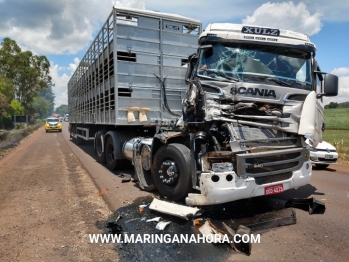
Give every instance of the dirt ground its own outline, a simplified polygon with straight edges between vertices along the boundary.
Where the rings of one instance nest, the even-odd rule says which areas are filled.
[[[24,140],[21,144],[0,160],[0,261],[117,261],[118,257],[111,244],[90,244],[88,234],[103,232],[98,227],[98,221],[106,221],[110,212],[89,176],[71,151],[69,146],[60,133],[53,133],[45,134],[44,128],[40,129]]]

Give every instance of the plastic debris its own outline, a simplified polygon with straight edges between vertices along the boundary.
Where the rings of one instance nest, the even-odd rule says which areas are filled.
[[[207,242],[218,243],[222,243],[225,233],[212,224],[209,220],[207,220],[204,225],[199,228],[200,233],[206,237]]]
[[[159,230],[164,230],[166,226],[170,224],[171,222],[170,221],[166,222],[162,221],[160,222],[156,225],[156,229]]]
[[[130,176],[132,175],[124,175],[124,176],[121,182],[123,183],[130,182],[132,177]]]
[[[199,219],[194,219],[193,221],[193,225],[196,226],[200,225],[200,223],[204,220],[201,218],[197,218]]]
[[[161,218],[162,217],[157,217],[150,219],[146,220],[146,222],[159,222]]]
[[[154,198],[152,202],[149,207],[149,209],[166,214],[171,215],[182,218],[188,220],[196,215],[201,210],[198,208],[185,206],[177,204],[171,203]]]
[[[228,237],[230,241],[229,245],[236,251],[243,253],[249,256],[251,253],[252,243],[250,242],[247,243],[243,241],[241,241],[241,237],[245,235],[251,235],[251,231],[248,227],[241,225],[239,225],[236,232],[226,224],[223,221],[222,223],[227,233]]]
[[[324,203],[320,201],[313,198],[309,198],[307,199],[292,199],[288,200],[285,204],[285,207],[293,207],[308,211],[310,215],[311,214],[321,214],[325,213],[326,208]]]

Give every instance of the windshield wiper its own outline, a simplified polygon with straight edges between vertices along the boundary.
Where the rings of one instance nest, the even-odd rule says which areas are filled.
[[[205,72],[214,74],[218,76],[222,77],[226,79],[231,80],[235,82],[239,82],[239,79],[232,77],[231,77],[227,75],[222,72],[212,70],[208,69],[203,69]]]

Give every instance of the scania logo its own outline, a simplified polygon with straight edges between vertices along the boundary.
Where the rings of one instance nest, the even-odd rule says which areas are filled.
[[[241,87],[237,88],[233,87],[230,91],[231,94],[234,95],[240,94],[241,95],[250,95],[257,96],[272,97],[276,98],[276,95],[275,90],[271,89],[267,89],[251,88]]]
[[[251,34],[264,35],[279,36],[280,34],[280,30],[276,29],[267,28],[255,27],[244,26],[241,31],[242,33]]]

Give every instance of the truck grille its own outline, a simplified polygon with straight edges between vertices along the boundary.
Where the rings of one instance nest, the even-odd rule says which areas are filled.
[[[286,149],[255,153],[245,154],[237,154],[237,174],[243,178],[252,177],[261,177],[279,175],[294,171],[299,169],[302,165],[305,158],[306,152],[306,148],[294,148],[290,149]]]
[[[287,180],[291,178],[293,174],[292,172],[286,172],[288,173],[284,173],[275,175],[259,177],[255,177],[255,181],[257,185],[261,185],[270,183],[282,181]]]

